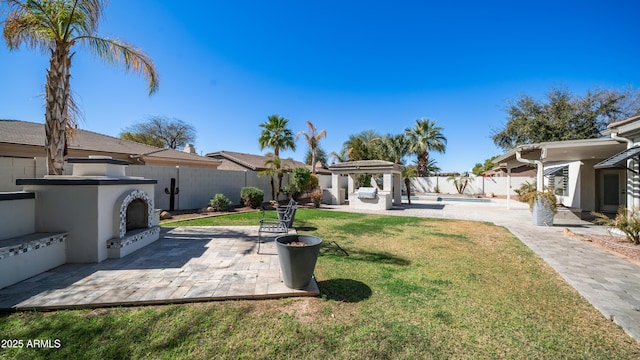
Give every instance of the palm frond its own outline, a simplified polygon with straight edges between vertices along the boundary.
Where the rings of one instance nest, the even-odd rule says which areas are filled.
[[[158,75],[153,62],[151,58],[140,49],[126,42],[116,39],[108,39],[92,36],[80,36],[74,41],[88,41],[89,47],[94,54],[111,65],[122,64],[126,70],[141,74],[147,79],[149,94],[153,93],[158,90],[159,82]]]

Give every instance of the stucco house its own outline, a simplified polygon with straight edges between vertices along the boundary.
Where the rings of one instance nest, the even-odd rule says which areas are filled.
[[[563,205],[582,218],[588,217],[592,211],[615,212],[619,206],[626,206],[626,198],[622,190],[626,179],[625,171],[620,169],[596,169],[596,164],[626,149],[626,144],[610,137],[603,137],[593,139],[547,142],[519,146],[494,160],[507,168],[507,187],[511,189],[511,169],[521,167],[524,163],[536,166],[536,180],[539,191],[545,186],[552,186],[559,203]]]
[[[640,113],[635,116],[609,125],[603,134],[626,145],[626,148],[602,161],[595,165],[595,169],[601,173],[601,186],[604,192],[601,196],[604,196],[605,205],[613,207],[615,199],[620,196],[626,205],[628,209],[636,208],[640,208],[640,177],[638,173],[640,168]]]
[[[163,149],[85,130],[77,129],[68,144],[68,157],[86,157],[90,155],[108,156],[114,159],[127,161],[131,165],[186,166],[204,168],[216,168],[220,165],[219,161],[195,154],[192,146],[188,146],[188,152],[171,149]],[[45,142],[45,135],[44,124],[14,120],[0,120],[0,157],[27,158],[44,158],[46,155],[44,146]]]
[[[192,146],[187,146],[186,151],[158,148],[81,129],[77,129],[72,139],[68,144],[68,158],[74,158],[96,156],[110,157],[115,160],[125,161],[129,165],[142,165],[138,168],[157,167],[164,169],[172,169],[174,173],[178,167],[207,170],[216,168],[220,165],[219,161],[195,154]],[[0,120],[0,191],[12,191],[21,190],[20,186],[16,185],[16,180],[22,178],[41,178],[46,175],[45,131],[44,124],[14,120]],[[158,193],[168,187],[171,176],[164,173],[158,173],[142,175],[136,173],[131,176],[150,176],[159,180]],[[70,174],[73,166],[69,165],[65,167],[65,173]],[[167,177],[165,182],[162,177]]]

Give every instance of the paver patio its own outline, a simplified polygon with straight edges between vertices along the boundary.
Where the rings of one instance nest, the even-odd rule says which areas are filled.
[[[122,259],[112,259],[96,264],[66,264],[14,285],[0,290],[0,309],[8,310],[31,309],[52,309],[174,303],[233,299],[259,299],[298,296],[316,296],[320,293],[314,279],[304,290],[294,290],[285,286],[282,280],[273,236],[264,236],[260,254],[256,254],[257,238],[257,226],[239,226],[235,227],[181,227],[169,230],[164,228],[160,240]]]

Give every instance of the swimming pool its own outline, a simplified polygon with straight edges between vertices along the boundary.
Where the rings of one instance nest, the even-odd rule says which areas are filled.
[[[438,196],[437,201],[444,201],[465,202],[486,203],[490,203],[493,202],[489,199],[481,198],[476,198],[456,197],[439,197]]]

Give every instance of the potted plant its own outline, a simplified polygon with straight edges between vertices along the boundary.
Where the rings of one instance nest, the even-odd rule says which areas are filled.
[[[552,226],[555,213],[557,213],[557,199],[551,188],[547,187],[545,191],[538,191],[535,181],[534,183],[524,182],[516,192],[518,194],[520,202],[528,202],[533,217],[532,219],[534,225],[543,226]]]
[[[315,208],[319,208],[323,197],[323,195],[322,191],[318,190],[316,190],[312,192],[310,196]]]
[[[311,280],[315,267],[320,248],[323,240],[319,237],[308,235],[289,234],[276,237],[275,241],[279,260],[283,279],[286,286],[293,289],[301,289],[307,286]]]

